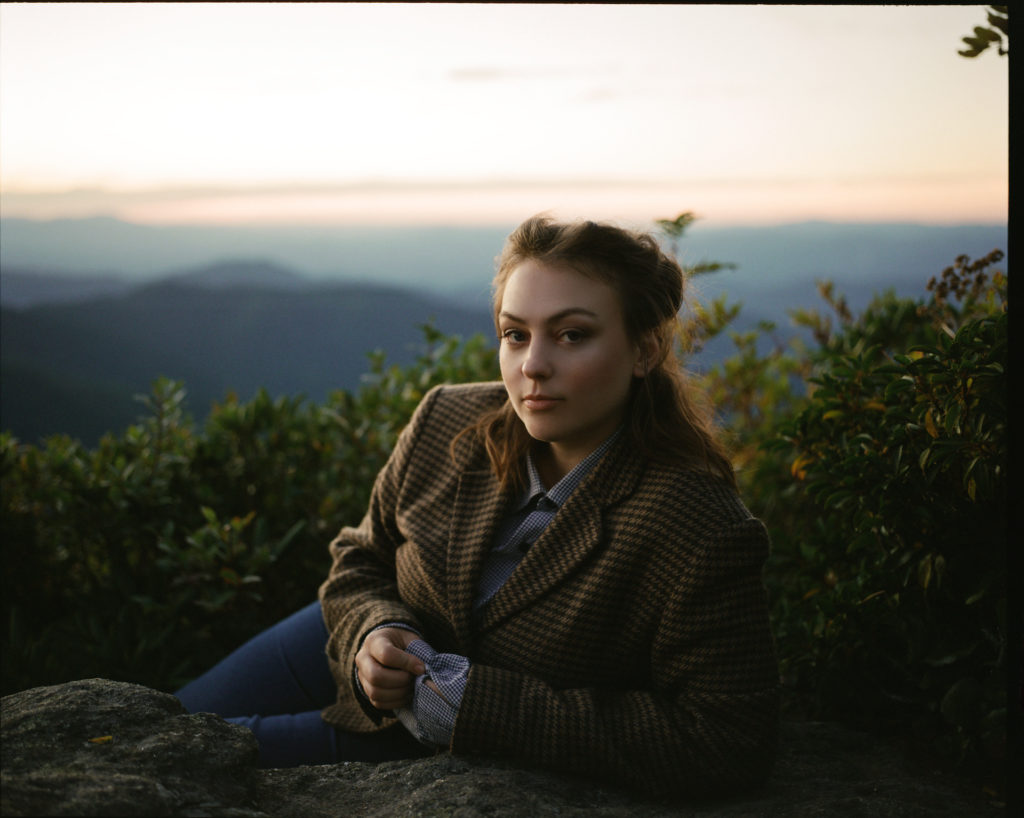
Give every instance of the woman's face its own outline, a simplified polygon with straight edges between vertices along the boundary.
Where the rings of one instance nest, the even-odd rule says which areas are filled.
[[[644,363],[640,349],[627,338],[619,297],[611,286],[564,267],[554,267],[529,259],[513,269],[502,293],[498,316],[500,368],[513,408],[533,438],[549,443],[559,474],[564,474],[604,441],[621,423],[634,376],[642,376]]]

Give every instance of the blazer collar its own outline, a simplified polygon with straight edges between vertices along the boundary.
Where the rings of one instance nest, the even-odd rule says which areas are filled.
[[[580,566],[601,542],[604,509],[616,503],[634,491],[643,471],[643,463],[623,434],[565,503],[502,588],[479,612],[478,628],[490,628],[527,607],[560,584]],[[469,652],[473,631],[472,610],[483,560],[493,545],[494,534],[510,502],[490,470],[466,471],[460,478],[453,514],[448,553],[448,594],[449,612],[460,648]]]

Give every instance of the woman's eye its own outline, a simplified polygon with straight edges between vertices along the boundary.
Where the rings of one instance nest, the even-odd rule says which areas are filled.
[[[509,343],[520,343],[523,339],[523,334],[520,330],[512,329],[508,329],[502,332],[501,339]]]
[[[582,331],[577,329],[569,329],[562,332],[561,335],[562,339],[570,343],[576,343],[583,340],[586,334]]]

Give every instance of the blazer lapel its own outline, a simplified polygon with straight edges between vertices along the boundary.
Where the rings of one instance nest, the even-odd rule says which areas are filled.
[[[525,609],[575,571],[601,540],[601,509],[597,503],[577,490],[558,513],[527,553],[506,582],[481,611],[480,628],[489,628]]]
[[[468,471],[460,476],[452,517],[447,553],[447,579],[449,615],[460,651],[466,656],[471,648],[472,626],[471,617],[484,558],[493,546],[493,538],[507,505],[506,498],[495,476],[488,470]]]
[[[603,509],[632,492],[642,472],[642,462],[630,449],[623,436],[569,498],[502,587],[480,612],[479,627],[489,628],[525,609],[577,571],[591,553],[602,544]]]

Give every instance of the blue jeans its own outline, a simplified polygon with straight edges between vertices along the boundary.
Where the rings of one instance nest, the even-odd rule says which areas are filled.
[[[405,729],[398,725],[372,734],[352,733],[332,727],[321,719],[320,711],[336,700],[337,690],[327,662],[326,645],[328,637],[319,602],[315,602],[251,639],[201,676],[174,693],[190,713],[211,712],[253,731],[258,741],[261,767],[284,767],[352,761],[377,762],[428,755],[432,752],[415,740]]]

